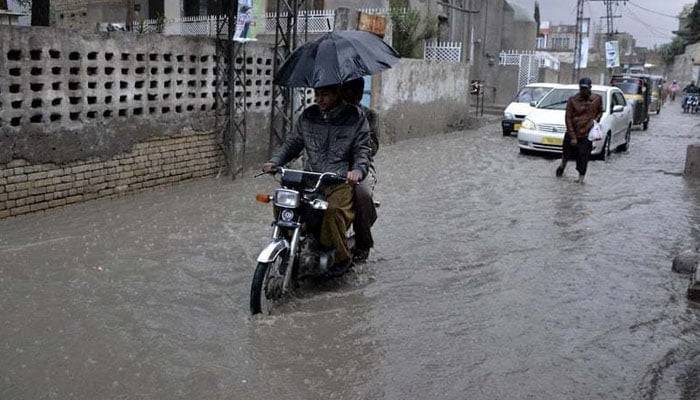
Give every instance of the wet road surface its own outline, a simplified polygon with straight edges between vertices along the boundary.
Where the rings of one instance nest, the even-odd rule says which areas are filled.
[[[653,118],[649,132],[633,131],[631,151],[591,165],[586,185],[576,185],[572,165],[564,179],[553,178],[557,160],[518,154],[514,138],[502,138],[498,126],[387,145],[380,151],[378,197],[384,202],[376,232],[377,248],[368,263],[346,278],[304,290],[270,317],[249,318],[248,294],[255,258],[269,233],[270,209],[254,202],[254,194],[275,187],[269,178],[239,180],[207,179],[112,200],[99,200],[46,213],[0,221],[0,399],[317,399],[700,399],[700,307],[691,307],[684,297],[689,278],[670,273],[671,259],[682,249],[700,244],[700,186],[681,177],[687,143],[700,141],[700,117],[683,115],[674,107]]]

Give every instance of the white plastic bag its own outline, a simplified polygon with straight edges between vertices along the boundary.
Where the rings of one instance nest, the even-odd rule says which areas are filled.
[[[602,140],[603,138],[603,134],[599,123],[595,121],[593,126],[589,132],[588,137],[589,140],[592,141]]]

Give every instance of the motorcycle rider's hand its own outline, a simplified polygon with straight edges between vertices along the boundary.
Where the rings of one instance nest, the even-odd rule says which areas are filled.
[[[269,162],[262,164],[262,171],[266,173],[270,173],[277,166],[273,163]]]
[[[356,170],[352,170],[347,173],[347,178],[348,182],[352,184],[356,184],[360,182],[362,179],[362,174],[360,171]]]

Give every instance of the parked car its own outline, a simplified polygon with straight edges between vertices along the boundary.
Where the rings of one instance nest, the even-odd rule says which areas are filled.
[[[532,104],[537,102],[553,88],[559,86],[558,84],[544,83],[533,83],[527,85],[520,90],[513,100],[507,107],[504,112],[502,123],[503,136],[508,136],[513,133],[517,133],[520,127],[522,122],[525,118],[534,108]]]
[[[524,153],[531,152],[561,153],[562,149],[564,136],[566,132],[565,112],[568,99],[579,92],[579,85],[565,85],[553,89],[537,103],[536,109],[532,111],[524,121],[518,135],[519,150]],[[593,85],[592,89],[593,93],[602,96],[604,112],[600,120],[601,129],[605,136],[603,140],[594,141],[592,153],[596,158],[605,159],[613,149],[627,150],[629,146],[632,126],[632,107],[626,100],[622,91],[618,87]]]

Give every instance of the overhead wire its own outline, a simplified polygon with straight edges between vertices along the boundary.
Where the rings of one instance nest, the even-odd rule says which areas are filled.
[[[627,0],[629,4],[640,9],[656,15],[667,17],[669,18],[678,19],[679,17],[654,10],[640,5],[630,0]]]
[[[632,19],[643,25],[648,28],[651,33],[656,34],[658,38],[671,39],[673,38],[673,36],[665,32],[665,28],[662,28],[651,25],[646,22],[640,17],[631,9],[628,7],[626,7],[627,10]]]

